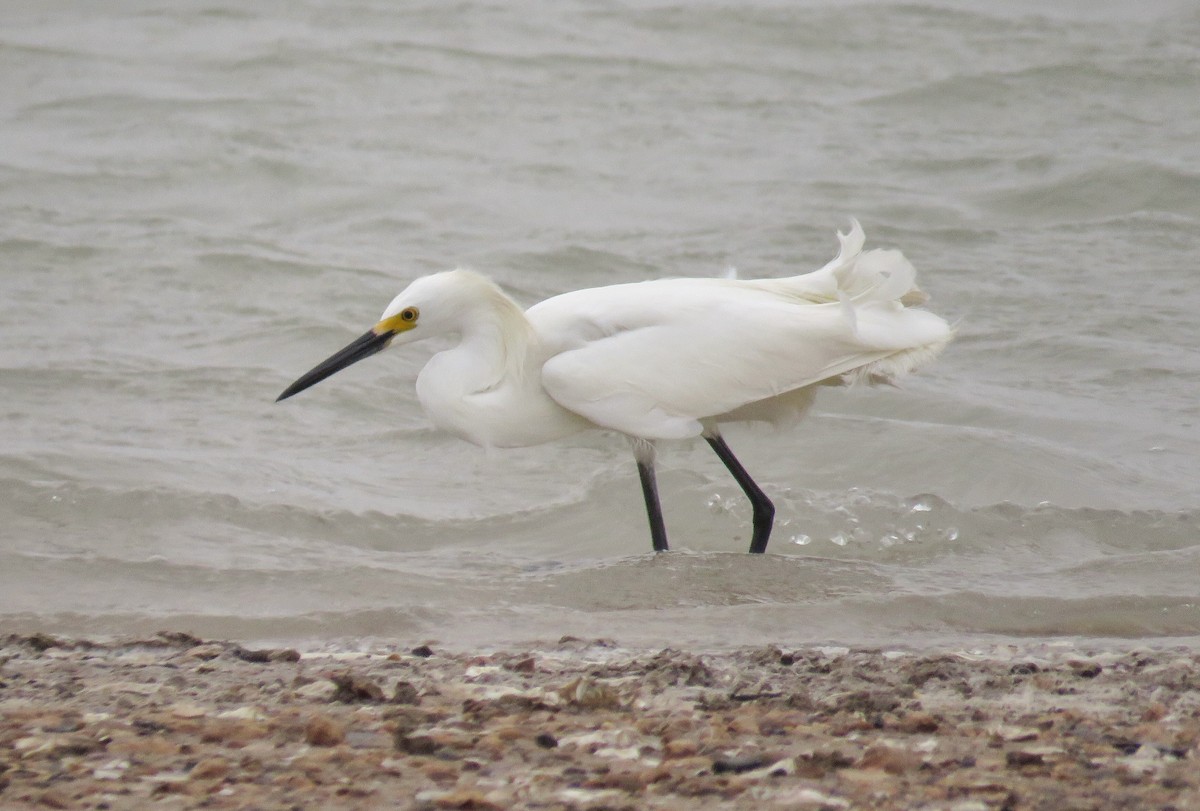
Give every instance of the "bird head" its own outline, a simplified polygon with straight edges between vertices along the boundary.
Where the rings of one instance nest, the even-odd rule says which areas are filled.
[[[385,310],[377,323],[361,336],[320,363],[289,386],[280,394],[276,401],[282,401],[318,383],[339,371],[361,360],[371,356],[385,349],[398,339],[405,342],[421,337],[418,331],[421,324],[421,307],[411,302],[410,289],[397,296]]]
[[[436,333],[456,330],[464,313],[470,313],[484,297],[484,292],[499,291],[489,280],[470,271],[454,270],[423,277],[415,280],[387,306],[377,323],[361,336],[316,366],[285,389],[277,398],[277,402],[288,398],[320,382],[339,371],[396,343],[408,343]]]

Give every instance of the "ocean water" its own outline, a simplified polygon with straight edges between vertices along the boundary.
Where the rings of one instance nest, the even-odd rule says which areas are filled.
[[[1009,638],[1196,640],[1200,633],[1200,11],[1194,2],[857,2],[619,3],[143,2],[6,4],[0,15],[0,628],[114,636],[174,629],[210,636],[334,645],[389,638],[465,646],[579,635],[647,645],[958,644]],[[524,303],[581,287],[676,275],[784,276],[820,267],[852,215],[862,220],[871,247],[901,247],[917,267],[932,309],[959,324],[956,343],[901,389],[824,391],[807,421],[787,433],[731,426],[726,438],[779,507],[770,555],[749,557],[747,502],[704,443],[664,444],[658,467],[672,554],[652,556],[633,462],[624,439],[597,431],[544,447],[488,453],[432,429],[416,402],[412,380],[436,345],[392,349],[281,405],[272,400],[294,378],[362,332],[412,277],[460,265],[489,273]]]

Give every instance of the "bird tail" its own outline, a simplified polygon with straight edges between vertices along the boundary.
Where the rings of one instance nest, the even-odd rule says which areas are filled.
[[[823,268],[806,276],[795,277],[794,281],[809,281],[822,292],[823,303],[839,302],[850,332],[864,347],[877,350],[877,357],[841,375],[841,383],[895,384],[896,379],[924,365],[937,356],[954,337],[954,329],[936,314],[914,308],[926,302],[929,297],[916,284],[916,269],[898,249],[862,251],[866,236],[857,220],[852,220],[849,233],[837,233],[841,247],[838,255]]]
[[[866,236],[857,220],[852,220],[849,232],[837,234],[841,247],[837,256],[817,271],[795,277],[741,282],[803,304],[839,307],[845,329],[839,334],[854,350],[823,383],[834,385],[853,383],[889,383],[931,360],[952,340],[955,331],[941,317],[917,307],[928,299],[917,286],[915,269],[899,250],[863,250]]]
[[[815,303],[828,303],[834,301],[850,301],[856,303],[871,301],[893,301],[907,307],[924,303],[929,298],[916,286],[916,270],[899,250],[874,249],[864,252],[865,234],[857,219],[851,219],[851,230],[847,233],[837,232],[840,248],[838,255],[823,267],[815,272],[785,280],[799,287],[796,292]]]

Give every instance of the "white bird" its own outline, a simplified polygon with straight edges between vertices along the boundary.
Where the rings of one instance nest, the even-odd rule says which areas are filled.
[[[718,430],[721,423],[742,421],[795,422],[809,409],[819,385],[890,382],[934,357],[953,338],[953,329],[938,315],[914,307],[927,299],[915,285],[915,270],[898,250],[862,251],[865,235],[856,220],[848,234],[839,233],[839,255],[817,272],[781,279],[673,278],[585,289],[554,296],[524,311],[491,280],[468,270],[454,270],[418,278],[396,297],[369,331],[298,379],[279,396],[280,401],[387,347],[439,335],[458,334],[458,345],[434,355],[417,376],[415,389],[423,409],[436,426],[485,448],[537,445],[595,427],[620,432],[631,440],[645,499],[654,551],[667,551],[668,545],[654,474],[655,442],[703,436],[745,492],[753,508],[752,554],[766,551],[775,507],[735,457]]]

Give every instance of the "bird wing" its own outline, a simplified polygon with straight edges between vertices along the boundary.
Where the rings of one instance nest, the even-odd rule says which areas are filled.
[[[887,285],[886,297],[871,297],[872,286],[852,272],[838,273],[831,263],[816,273],[780,280],[673,279],[584,290],[552,298],[526,312],[548,356],[542,368],[542,386],[560,405],[602,426],[643,438],[682,438],[702,433],[701,420],[717,418],[734,410],[874,365],[884,375],[908,370],[923,347],[933,354],[949,337],[949,326],[931,313],[905,308],[897,299],[905,293],[890,275],[879,278],[876,287]]]

